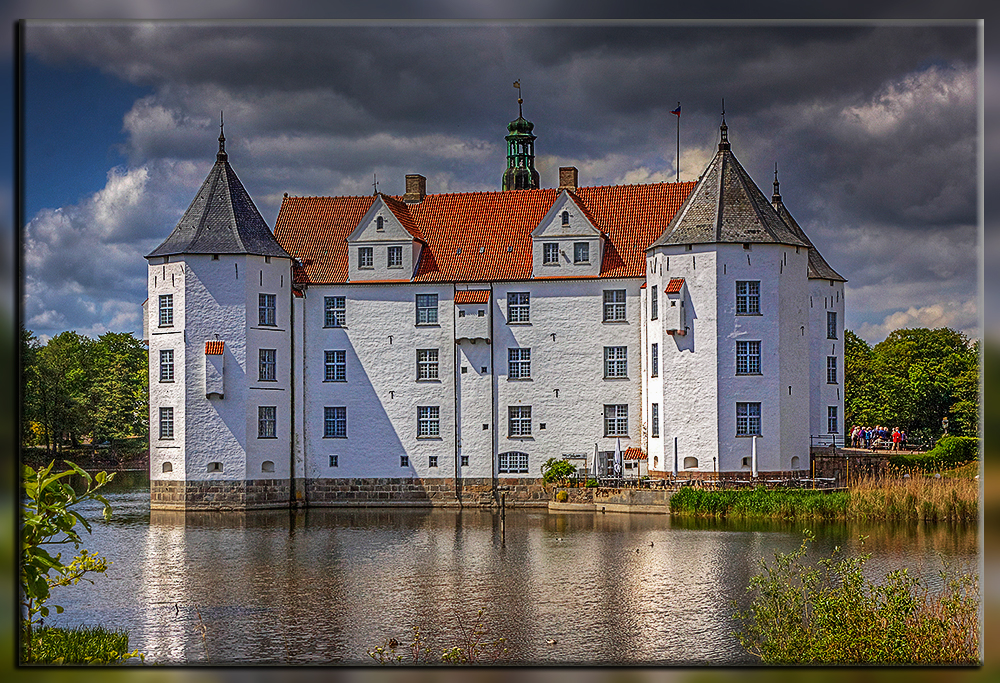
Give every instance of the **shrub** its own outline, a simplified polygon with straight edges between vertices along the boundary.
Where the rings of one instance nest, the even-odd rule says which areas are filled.
[[[924,454],[898,454],[889,457],[889,464],[897,468],[924,471],[939,471],[952,468],[978,458],[979,446],[979,439],[972,437],[947,436],[940,439],[933,449]]]
[[[953,572],[947,567],[942,571],[943,589],[934,596],[904,569],[890,572],[880,585],[866,579],[862,572],[869,555],[835,561],[838,550],[812,567],[801,562],[813,537],[809,532],[798,550],[788,554],[776,553],[773,566],[761,560],[761,573],[751,579],[748,589],[753,598],[749,609],[736,614],[744,629],[735,634],[743,647],[766,663],[827,664],[976,664],[979,657],[978,613],[979,597],[978,577],[974,574]]]
[[[561,490],[556,493],[555,498],[556,502],[566,502],[568,499],[568,492],[564,490]]]
[[[598,483],[596,479],[594,478],[588,478],[585,485],[586,488],[596,488],[598,487]]]
[[[541,467],[543,476],[543,481],[547,484],[551,484],[557,481],[566,479],[576,473],[576,467],[569,462],[562,459],[553,457],[548,459]]]

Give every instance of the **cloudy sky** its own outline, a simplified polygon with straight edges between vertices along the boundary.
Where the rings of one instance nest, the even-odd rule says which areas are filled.
[[[555,186],[560,165],[576,165],[583,185],[672,181],[677,173],[675,105],[680,101],[680,180],[696,179],[715,151],[723,97],[733,151],[768,197],[776,162],[785,204],[847,285],[847,326],[872,343],[900,327],[949,326],[979,337],[979,126],[981,79],[978,26],[973,23],[783,23],[355,22],[97,23],[32,21],[24,29],[22,312],[25,326],[44,337],[70,328],[95,337],[107,331],[141,332],[140,304],[145,297],[145,255],[170,233],[214,161],[222,109],[230,161],[272,228],[282,195],[371,194],[374,173],[383,193],[402,194],[405,173],[423,173],[430,193],[498,189],[505,164],[505,125],[517,115],[516,78],[523,86],[524,116],[535,123],[537,163],[543,186]]]

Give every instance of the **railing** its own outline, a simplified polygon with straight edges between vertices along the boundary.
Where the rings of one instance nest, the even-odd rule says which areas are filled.
[[[841,434],[824,434],[820,435],[810,435],[810,443],[811,447],[828,447],[833,446],[836,448],[845,448],[845,437]]]

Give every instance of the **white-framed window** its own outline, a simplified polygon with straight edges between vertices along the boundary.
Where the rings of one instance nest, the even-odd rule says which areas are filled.
[[[827,356],[827,384],[838,384],[838,368],[837,370],[838,360],[836,356]]]
[[[659,404],[655,402],[651,404],[650,432],[651,438],[657,438],[660,436],[659,413]]]
[[[528,292],[516,293],[512,292],[508,293],[507,314],[507,319],[508,323],[529,322],[530,318],[530,296]]]
[[[563,211],[561,214],[561,225],[566,226],[570,225],[570,219],[569,221],[570,216],[568,211]]]
[[[761,341],[736,341],[736,375],[757,374],[761,373]]]
[[[324,327],[344,327],[346,320],[346,297],[342,296],[328,296],[324,298]]]
[[[760,281],[736,281],[736,311],[737,315],[756,315],[760,313]]]
[[[369,269],[373,268],[373,248],[369,246],[358,247],[358,269]]]
[[[736,405],[736,432],[737,436],[749,436],[761,434],[761,403],[757,402],[738,402]]]
[[[259,349],[259,381],[276,381],[276,349]]]
[[[324,438],[347,438],[347,408],[342,405],[337,407],[324,407]]]
[[[276,294],[262,294],[259,294],[259,324],[263,326],[276,326]]]
[[[346,350],[324,350],[324,382],[346,382]]]
[[[837,330],[837,313],[833,311],[827,311],[827,339],[838,339]]]
[[[172,326],[173,322],[173,294],[159,295],[159,326],[162,327]]]
[[[617,346],[607,347],[604,347],[604,374],[605,378],[627,378],[627,347],[623,346]]]
[[[276,438],[276,406],[258,406],[258,438],[264,439],[267,438]]]
[[[172,439],[174,436],[174,411],[173,407],[159,407],[159,439]]]
[[[604,436],[628,436],[628,410],[629,406],[626,404],[606,404],[604,407]]]
[[[530,436],[532,432],[531,423],[531,406],[509,406],[508,411],[508,436],[513,437]]]
[[[403,264],[402,257],[402,246],[389,246],[387,250],[387,268],[401,268]]]
[[[839,431],[838,406],[828,406],[828,433],[833,434],[837,434]]]
[[[513,451],[498,454],[498,473],[528,473],[528,453]]]
[[[656,285],[650,287],[650,319],[658,319],[658,289]]]
[[[159,382],[174,382],[174,353],[173,349],[165,349],[160,351],[160,361]]]
[[[418,406],[417,433],[417,437],[436,437],[440,435],[440,423],[439,406]]]
[[[384,231],[384,218],[381,216],[377,216],[376,221],[376,231],[380,232]]]
[[[657,377],[658,375],[659,356],[658,343],[651,344],[650,355],[650,371],[651,377]]]
[[[508,379],[525,379],[530,378],[530,348],[508,348]]]
[[[603,319],[605,322],[614,321],[626,321],[626,305],[625,300],[626,292],[623,288],[619,290],[604,290],[603,295]]]
[[[574,264],[585,264],[590,262],[589,253],[589,242],[576,242],[574,245]]]
[[[438,349],[417,349],[417,380],[435,380],[439,378],[439,356]]]
[[[438,321],[438,294],[416,294],[416,322],[418,325],[423,324],[436,324]]]
[[[543,243],[543,264],[557,264],[559,260],[559,243]]]

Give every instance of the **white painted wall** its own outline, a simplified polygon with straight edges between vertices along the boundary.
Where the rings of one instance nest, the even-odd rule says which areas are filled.
[[[821,437],[816,442],[823,443],[829,438],[827,420],[828,406],[838,406],[838,433],[843,435],[844,423],[844,329],[845,303],[843,282],[812,278],[809,282],[809,312],[810,404],[809,429],[811,435]],[[827,383],[827,356],[837,356],[837,384]],[[831,311],[837,313],[837,339],[829,339],[827,333],[827,313]]]
[[[150,476],[152,480],[180,481],[185,479],[185,388],[190,381],[197,382],[198,375],[189,376],[188,350],[185,343],[184,313],[186,309],[185,286],[186,270],[183,262],[162,263],[163,258],[156,258],[149,263],[147,269],[148,303],[146,307],[149,347],[149,396]],[[174,407],[174,439],[159,439],[159,407]],[[172,349],[174,353],[174,382],[159,382],[160,351],[164,349]],[[159,326],[159,295],[170,294],[173,298],[173,326],[165,327]],[[163,462],[171,463],[172,472],[162,473]]]

